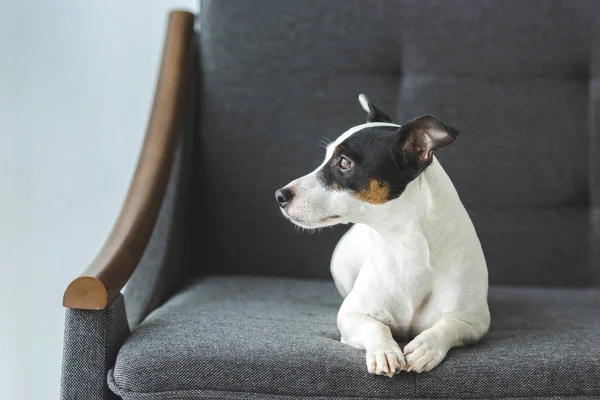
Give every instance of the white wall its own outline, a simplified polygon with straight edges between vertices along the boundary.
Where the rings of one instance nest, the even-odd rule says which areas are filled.
[[[168,9],[175,7],[197,10],[196,0],[128,0],[124,1],[60,0],[0,0],[0,399],[53,399],[58,398],[64,312],[61,306],[62,293],[68,282],[87,266],[103,243],[113,223],[126,192],[138,154],[152,97]]]

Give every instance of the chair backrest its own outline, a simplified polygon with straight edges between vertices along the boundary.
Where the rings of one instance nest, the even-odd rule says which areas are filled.
[[[488,262],[492,284],[570,285],[583,286],[598,284],[599,216],[593,209],[600,204],[600,120],[600,87],[598,57],[600,1],[369,0],[230,0],[201,2],[201,125],[196,151],[200,205],[210,212],[198,214],[196,225],[207,228],[199,235],[196,262],[209,258],[217,260],[210,272],[329,277],[329,260],[337,239],[348,228],[343,227],[312,234],[301,234],[280,216],[273,190],[314,169],[325,156],[318,142],[323,136],[333,140],[346,129],[366,120],[356,98],[362,92],[400,123],[426,112],[461,130],[461,138],[452,146],[439,152],[438,158],[452,179],[477,228]]]

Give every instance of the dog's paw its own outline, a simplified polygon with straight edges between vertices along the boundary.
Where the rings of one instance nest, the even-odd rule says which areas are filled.
[[[404,369],[406,366],[405,358],[399,346],[394,341],[394,344],[375,351],[367,351],[366,356],[366,360],[368,372],[372,374],[382,375],[390,377]]]
[[[417,337],[405,346],[403,353],[405,357],[407,366],[406,371],[419,373],[423,372],[427,372],[439,365],[446,355],[448,350],[446,348],[443,344],[439,344],[432,340],[427,340],[427,338],[421,338]]]

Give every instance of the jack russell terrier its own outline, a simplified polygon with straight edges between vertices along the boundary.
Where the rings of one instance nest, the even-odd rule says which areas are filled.
[[[331,271],[337,288],[344,299],[337,317],[342,342],[366,351],[367,371],[373,374],[392,376],[401,370],[419,372],[429,371],[439,364],[451,348],[477,342],[488,330],[491,319],[487,303],[488,276],[485,258],[475,229],[450,179],[432,153],[449,145],[459,136],[457,130],[442,123],[434,116],[424,115],[401,125],[392,123],[390,118],[361,94],[358,101],[368,114],[367,123],[349,129],[327,147],[325,160],[317,169],[276,191],[276,199],[284,216],[298,226],[309,229],[350,223],[354,224],[336,245],[331,262]],[[397,341],[408,343],[402,350]]]

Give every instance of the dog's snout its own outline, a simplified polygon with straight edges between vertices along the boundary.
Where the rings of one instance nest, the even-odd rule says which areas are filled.
[[[293,198],[294,194],[293,190],[289,188],[285,187],[284,188],[278,189],[275,193],[275,197],[280,207],[284,207],[286,203],[288,203]]]

